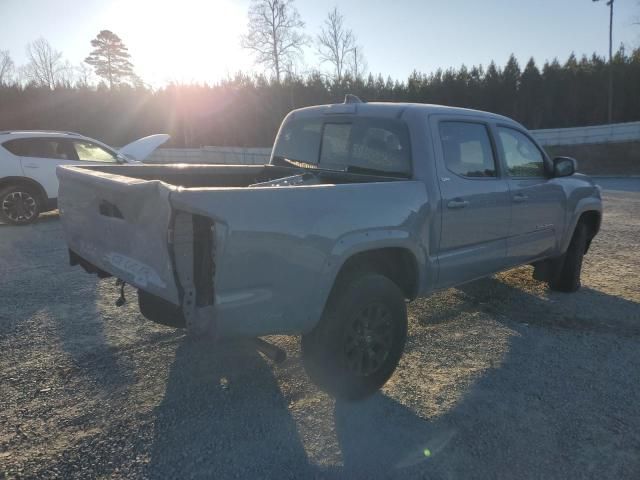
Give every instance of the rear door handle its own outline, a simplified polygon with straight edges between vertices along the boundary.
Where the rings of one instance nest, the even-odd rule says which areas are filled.
[[[451,209],[458,209],[467,207],[469,204],[469,202],[465,200],[457,199],[453,199],[455,200],[452,200],[447,203],[447,207]]]
[[[31,168],[34,169],[39,168],[39,165],[32,163],[28,163],[23,165],[23,167],[27,168]]]
[[[528,196],[523,194],[516,194],[515,196],[514,194],[513,201],[516,203],[521,203],[526,201],[527,199],[528,201]]]

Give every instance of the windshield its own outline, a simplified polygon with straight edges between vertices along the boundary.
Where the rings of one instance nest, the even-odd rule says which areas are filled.
[[[334,116],[325,118],[311,117],[297,118],[293,116],[286,120],[278,136],[274,150],[274,160],[286,160],[297,165],[345,171],[366,171],[407,175],[411,175],[411,160],[409,134],[405,123],[399,120],[383,118]]]

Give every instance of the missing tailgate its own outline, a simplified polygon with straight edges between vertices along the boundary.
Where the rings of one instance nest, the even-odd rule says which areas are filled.
[[[213,305],[214,301],[215,250],[215,237],[214,222],[209,218],[198,215],[193,215],[192,226],[193,224],[193,275],[195,288],[196,306],[200,307]]]

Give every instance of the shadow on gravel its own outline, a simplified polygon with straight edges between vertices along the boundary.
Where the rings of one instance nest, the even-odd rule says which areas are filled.
[[[430,459],[448,446],[449,442],[455,435],[456,428],[451,425],[443,425],[435,424],[419,417],[413,411],[381,393],[377,394],[364,401],[352,403],[336,401],[334,414],[336,431],[343,459],[343,468],[334,471],[340,478],[413,478],[422,476],[430,471],[429,464]]]
[[[623,298],[610,295],[584,286],[577,292],[569,294],[548,291],[545,297],[539,297],[492,277],[479,280],[456,288],[463,295],[461,304],[456,304],[454,308],[443,308],[424,319],[429,324],[443,323],[463,312],[483,311],[492,314],[497,314],[496,320],[508,320],[550,328],[560,328],[616,334],[622,336],[640,336],[640,304]]]
[[[95,383],[107,389],[131,383],[131,372],[118,361],[117,353],[109,346],[104,333],[103,316],[97,307],[97,277],[86,274],[81,268],[69,266],[67,248],[64,241],[57,214],[47,214],[37,220],[35,224],[20,227],[4,225],[2,229],[3,242],[0,246],[0,287],[0,339],[5,338],[17,346],[24,342],[26,348],[48,350],[60,346],[72,359],[74,368],[66,373],[86,375]]]
[[[640,304],[586,288],[574,294],[548,293],[542,298],[528,293],[491,277],[457,288],[462,294],[460,303],[424,319],[428,323],[444,323],[466,311],[484,311],[513,330],[508,352],[500,365],[489,370],[475,382],[455,407],[429,424],[430,428],[443,432],[455,432],[446,449],[431,455],[421,473],[438,478],[640,478],[640,412],[635,399],[640,398],[640,385],[637,381],[640,359],[637,353],[637,336],[640,332]],[[408,437],[412,430],[430,430],[410,425],[402,429]],[[615,334],[615,341],[603,336],[598,334]]]
[[[636,381],[640,363],[635,339],[621,339],[613,345],[597,336],[575,335],[569,338],[565,335],[549,335],[522,325],[512,326],[516,331],[510,342],[509,351],[499,367],[488,370],[468,391],[454,409],[434,420],[432,427],[441,431],[456,431],[446,448],[430,456],[423,472],[434,478],[640,478],[640,413],[635,399],[640,398],[640,384]]]
[[[334,422],[344,466],[326,468],[310,465],[296,426],[273,374],[273,366],[265,360],[246,342],[223,343],[213,347],[206,343],[185,340],[179,347],[168,378],[166,392],[162,403],[156,408],[151,459],[145,475],[154,478],[364,478],[422,473],[429,456],[444,448],[453,436],[453,427],[434,426],[404,406],[380,393],[363,402],[336,402],[333,419],[327,417],[326,422]]]
[[[459,287],[474,303],[481,303],[483,308],[492,313],[497,313],[519,322],[551,328],[564,328],[574,330],[583,330],[604,333],[611,333],[623,336],[640,336],[640,304],[623,298],[607,294],[584,286],[577,292],[568,294],[548,291],[545,297],[541,298],[493,278],[488,278]]]
[[[150,463],[146,474],[153,478],[287,478],[310,476],[312,468],[309,464],[294,421],[273,374],[273,368],[246,342],[225,342],[214,346],[204,341],[185,341],[178,348],[169,375],[163,401],[155,410],[154,435]]]

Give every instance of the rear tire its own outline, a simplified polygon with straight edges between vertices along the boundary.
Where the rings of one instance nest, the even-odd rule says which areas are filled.
[[[19,185],[13,185],[0,190],[0,221],[10,224],[17,225],[25,225],[34,222],[38,217],[42,209],[41,198],[37,191],[31,187]]]
[[[549,283],[549,287],[553,290],[570,293],[578,290],[581,285],[581,271],[584,254],[586,250],[588,242],[588,229],[585,223],[580,222],[576,227],[569,246],[563,258],[562,266],[556,275]]]
[[[328,393],[336,397],[349,400],[361,399],[374,393],[386,383],[396,368],[404,349],[407,331],[407,314],[404,296],[398,286],[386,277],[375,273],[364,273],[339,280],[330,296],[321,320],[314,330],[302,337],[302,351],[304,366],[311,380]]]

